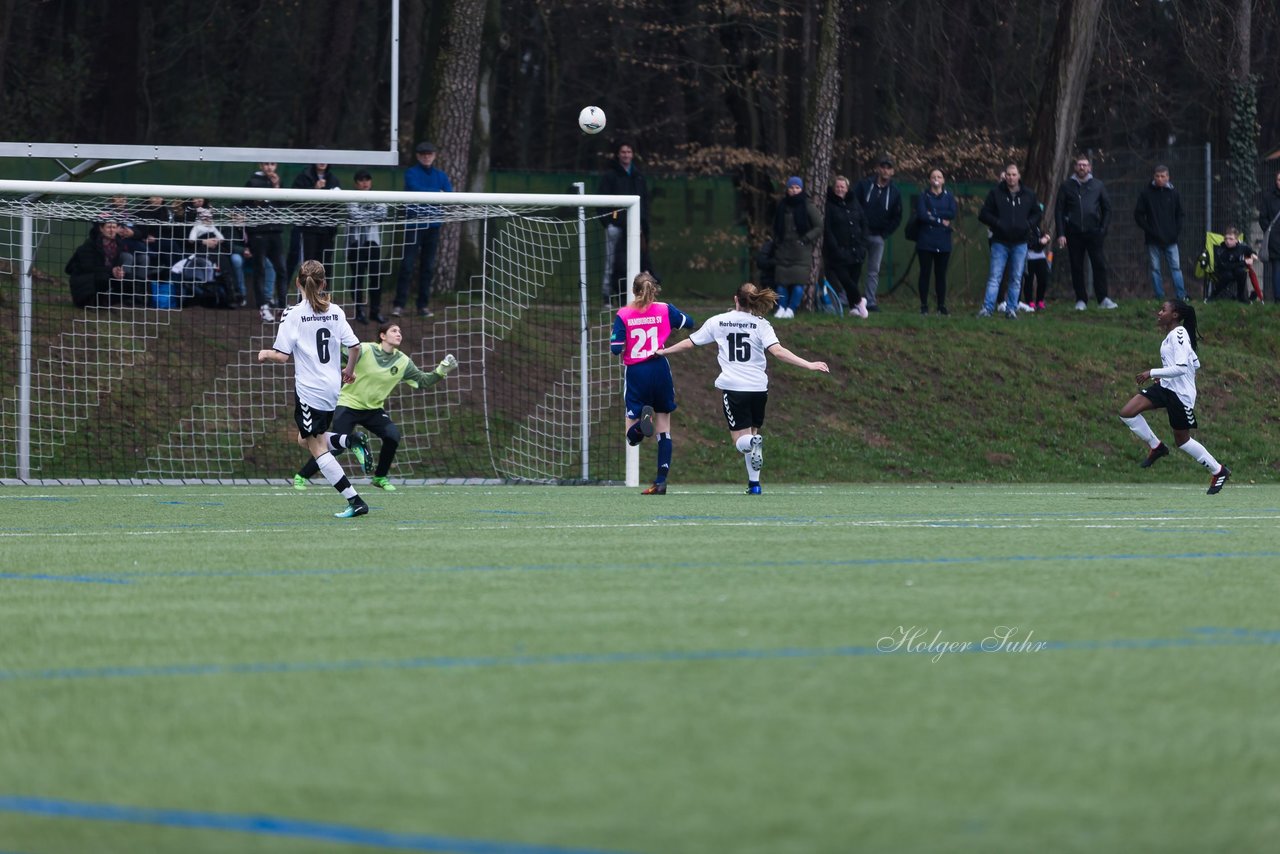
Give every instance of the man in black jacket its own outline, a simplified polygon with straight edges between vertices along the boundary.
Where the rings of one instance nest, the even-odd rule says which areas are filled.
[[[1168,168],[1159,164],[1155,169],[1152,182],[1140,193],[1134,212],[1134,220],[1144,233],[1154,294],[1157,299],[1164,300],[1161,272],[1161,256],[1167,261],[1177,298],[1186,301],[1185,285],[1181,269],[1178,241],[1184,218],[1184,212],[1179,193],[1171,183]]]
[[[1259,211],[1258,221],[1267,237],[1263,250],[1266,254],[1267,266],[1265,277],[1271,281],[1272,301],[1280,301],[1280,226],[1277,222],[1280,218],[1280,172],[1275,175],[1275,184],[1263,193]]]
[[[1084,256],[1088,255],[1092,271],[1095,296],[1101,309],[1114,309],[1119,306],[1108,296],[1107,270],[1103,252],[1103,242],[1110,224],[1111,204],[1103,183],[1092,175],[1090,158],[1081,154],[1075,160],[1074,173],[1059,189],[1056,205],[1056,223],[1059,249],[1068,248],[1072,284],[1077,298],[1076,310],[1086,310],[1088,297],[1084,274]]]
[[[1020,184],[1020,171],[1018,165],[1011,163],[1006,165],[1001,182],[989,192],[979,213],[979,219],[991,232],[990,250],[991,260],[982,309],[978,312],[978,317],[990,317],[994,311],[1001,281],[1006,271],[1010,275],[1005,303],[1007,318],[1016,319],[1021,285],[1032,227],[1040,224],[1041,208],[1033,191]]]
[[[901,224],[903,212],[901,195],[894,183],[895,165],[892,157],[886,153],[878,156],[875,173],[860,180],[853,190],[854,197],[863,207],[867,229],[866,277],[865,297],[867,301],[866,310],[878,312],[877,291],[881,265],[887,240]],[[853,275],[858,276],[859,269]]]
[[[640,197],[641,271],[652,273],[648,252],[649,222],[649,193],[646,179],[634,161],[634,150],[630,143],[622,142],[616,146],[616,156],[600,179],[598,193],[602,195],[636,195]],[[607,305],[620,287],[625,292],[626,286],[620,283],[626,279],[626,210],[618,209],[610,212],[604,221],[605,233],[605,259],[602,292],[603,301]]]

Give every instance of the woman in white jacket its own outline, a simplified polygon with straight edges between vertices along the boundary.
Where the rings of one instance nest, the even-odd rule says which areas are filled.
[[[1161,408],[1166,409],[1177,447],[1182,450],[1210,471],[1211,479],[1207,494],[1219,493],[1232,472],[1217,461],[1202,444],[1191,438],[1191,431],[1197,427],[1195,412],[1196,392],[1195,375],[1201,364],[1196,353],[1197,329],[1195,309],[1181,300],[1169,300],[1162,303],[1156,314],[1158,328],[1166,334],[1160,348],[1162,367],[1140,371],[1135,378],[1140,385],[1154,379],[1155,383],[1144,388],[1123,406],[1119,415],[1129,429],[1149,446],[1151,452],[1139,465],[1145,469],[1169,453],[1169,449],[1153,432],[1142,415],[1145,411]]]

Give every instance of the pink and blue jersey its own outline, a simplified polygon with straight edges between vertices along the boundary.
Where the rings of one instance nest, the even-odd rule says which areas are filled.
[[[675,408],[674,382],[666,358],[657,356],[657,351],[663,347],[674,328],[694,328],[695,320],[668,303],[654,302],[642,310],[627,306],[619,310],[614,321],[610,344],[612,353],[621,355],[626,368],[626,401],[628,416],[635,419],[644,405],[650,405],[658,412],[672,412]]]
[[[611,339],[611,351],[621,355],[624,363],[629,366],[651,359],[665,344],[673,329],[694,326],[692,319],[669,303],[655,302],[642,309],[625,306],[619,310],[615,318]]]

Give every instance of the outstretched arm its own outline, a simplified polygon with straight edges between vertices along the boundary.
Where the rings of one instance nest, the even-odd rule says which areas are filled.
[[[661,348],[657,351],[657,355],[665,356],[691,349],[695,346],[691,338],[686,338],[673,345]]]
[[[810,370],[829,373],[829,367],[825,361],[810,361],[803,359],[786,348],[779,343],[770,347],[767,351],[777,358],[788,363]]]
[[[289,361],[291,355],[272,349],[263,349],[258,352],[257,360],[260,362],[270,361],[280,363],[285,363]]]

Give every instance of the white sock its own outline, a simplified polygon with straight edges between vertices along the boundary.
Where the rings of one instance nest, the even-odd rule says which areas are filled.
[[[752,434],[745,434],[738,438],[735,444],[735,448],[741,453],[745,454],[750,451],[751,447]]]
[[[1121,419],[1129,428],[1132,432],[1149,445],[1153,449],[1159,446],[1160,440],[1151,429],[1143,416],[1140,414],[1130,418],[1121,417]]]
[[[1188,439],[1180,448],[1212,473],[1216,474],[1221,467],[1217,460],[1210,454],[1204,446],[1194,439]]]
[[[350,484],[341,465],[331,453],[326,452],[315,460],[321,472],[332,486],[340,491],[343,497],[349,499],[359,494]],[[339,483],[346,482],[347,487],[339,489]]]
[[[744,456],[744,460],[748,476],[749,482],[758,482],[760,479],[760,469],[752,467],[749,456]]]

